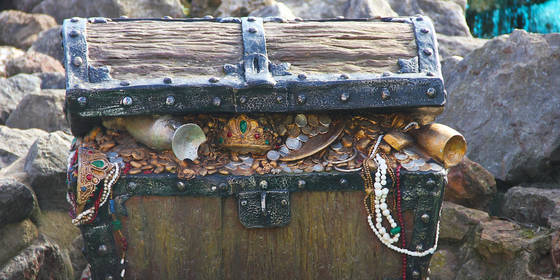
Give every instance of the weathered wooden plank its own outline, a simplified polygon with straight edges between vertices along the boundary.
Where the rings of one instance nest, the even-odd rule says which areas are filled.
[[[127,21],[102,24],[87,24],[88,63],[93,66],[110,66],[112,78],[125,79],[202,76],[223,76],[223,65],[241,62],[243,49],[240,24],[234,23],[163,21]],[[264,23],[269,59],[274,62],[290,62],[292,73],[380,73],[388,71],[398,72],[397,59],[416,57],[416,45],[411,25],[406,23],[371,22],[351,21],[327,22]]]
[[[416,56],[417,47],[411,25],[406,23],[374,22],[350,21],[338,22],[306,22],[284,23],[265,23],[265,29],[269,58],[274,62],[278,61],[291,63],[293,72],[346,73],[358,72],[367,73],[380,73],[388,71],[394,72],[398,71],[397,59],[402,58],[407,59]]]
[[[231,23],[198,22],[133,21],[125,22],[109,22],[105,24],[87,24],[87,38],[89,55],[88,62],[94,66],[111,66],[111,76],[116,79],[125,79],[179,77],[206,75],[213,76],[223,76],[223,64],[228,63],[234,64],[242,60],[242,49],[240,24]]]
[[[238,220],[236,198],[184,197],[133,197],[126,204],[130,217],[124,220],[124,230],[129,242],[127,279],[323,279],[397,279],[401,274],[401,256],[383,246],[373,234],[367,224],[366,215],[362,202],[364,192],[296,192],[291,195],[292,222],[287,227],[267,229],[245,229]],[[406,213],[407,228],[412,229],[412,213]],[[408,230],[409,240],[412,231]]]

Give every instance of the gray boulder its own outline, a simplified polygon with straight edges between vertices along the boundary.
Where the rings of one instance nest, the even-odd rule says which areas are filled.
[[[556,230],[560,229],[560,189],[543,189],[530,186],[517,186],[509,189],[504,196],[504,204],[502,209],[503,215],[523,223],[530,223],[552,228]]]
[[[31,245],[34,240],[38,237],[38,232],[37,228],[31,221],[27,219],[20,222],[7,225],[0,229],[0,246],[2,253],[0,256],[0,266],[8,261],[22,250]]]
[[[466,2],[464,1],[452,1],[430,0],[388,0],[389,3],[394,11],[400,15],[406,16],[420,14],[428,16],[432,19],[437,33],[453,36],[471,36],[468,25],[467,25],[464,13]]]
[[[43,136],[49,134],[43,130],[37,129],[31,129],[23,130],[11,128],[4,126],[0,125],[0,168],[3,168],[8,165],[27,154],[29,149],[38,137]]]
[[[87,0],[43,0],[33,7],[32,13],[43,13],[51,15],[55,18],[57,22],[62,23],[63,19],[74,17],[119,17],[125,15],[134,18],[157,17],[169,16],[176,17],[184,17],[183,8],[179,0],[99,0],[95,1]]]
[[[26,53],[25,52],[14,47],[10,46],[0,46],[0,79],[1,77],[5,77],[7,76],[6,69],[6,63],[10,60],[19,56],[21,56]]]
[[[51,16],[42,14],[28,14],[20,11],[12,10],[8,10],[0,12],[0,44],[10,45],[15,46],[21,49],[28,49],[38,37],[38,34],[42,31],[56,26],[56,21]]]
[[[68,257],[63,254],[59,246],[51,241],[43,235],[39,235],[39,237],[28,247],[22,251],[8,262],[2,267],[0,267],[0,279],[41,279],[64,280],[72,278],[72,268]]]
[[[250,16],[263,17],[279,17],[283,18],[287,20],[291,20],[295,19],[295,16],[291,10],[284,4],[280,2],[275,1],[272,5],[265,6],[257,10],[250,13]]]
[[[333,18],[340,16],[351,18],[359,18],[381,16],[396,16],[397,14],[393,11],[388,3],[384,0],[307,0],[303,1],[299,0],[286,0],[281,2],[286,5],[293,13],[296,17],[300,17],[304,19],[310,19]],[[273,6],[279,3],[273,0],[223,0],[215,13],[219,16],[246,16],[255,11],[258,11],[268,6]]]
[[[62,63],[63,59],[63,51],[61,37],[60,35],[61,31],[61,26],[57,26],[50,29],[40,32],[37,39],[33,44],[30,49],[32,51],[42,53],[47,55],[56,59]]]
[[[9,78],[0,78],[0,124],[4,124],[9,115],[16,107],[23,97],[27,94],[40,92],[41,80],[37,77],[26,74],[19,74]]]
[[[22,129],[37,128],[50,132],[61,130],[69,131],[69,127],[66,121],[63,110],[65,95],[65,90],[44,90],[39,93],[35,93],[26,95],[10,115],[5,124],[10,127]]]
[[[65,199],[66,189],[66,183],[67,158],[69,149],[71,144],[72,136],[59,131],[43,136],[39,137],[31,147],[27,155],[24,168],[29,178],[31,186],[35,192],[41,209],[66,209],[67,204]]]
[[[29,73],[27,74],[46,72],[53,72],[64,73],[64,68],[61,63],[61,62],[49,56],[42,53],[31,51],[27,51],[24,55],[13,58],[6,63],[6,70],[7,76],[15,75],[21,73]]]
[[[459,56],[463,57],[475,49],[482,47],[488,40],[484,39],[462,36],[452,36],[441,34],[437,34],[438,48],[439,53],[440,57],[444,59],[451,56]]]
[[[27,186],[13,179],[4,178],[0,178],[0,228],[8,224],[19,222],[30,216],[36,206],[33,193]]]
[[[468,157],[486,168],[497,178],[514,184],[534,180],[546,180],[559,175],[560,168],[556,163],[560,158],[560,95],[558,90],[560,86],[560,67],[556,58],[560,57],[560,34],[531,34],[521,30],[516,30],[510,35],[503,35],[490,40],[482,47],[465,56],[463,60],[456,59],[446,62],[443,73],[448,95],[448,102],[445,110],[437,121],[458,129],[466,138],[468,145]]]
[[[56,72],[42,72],[40,73],[34,73],[33,75],[41,79],[41,89],[65,89],[66,87],[66,82],[65,75],[64,73]]]

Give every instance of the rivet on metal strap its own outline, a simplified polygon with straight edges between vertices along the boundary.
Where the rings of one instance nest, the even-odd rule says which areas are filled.
[[[430,216],[428,214],[424,214],[421,216],[421,220],[425,223],[428,223],[430,220]]]
[[[297,97],[297,103],[301,105],[306,103],[306,96],[303,94],[299,94]]]
[[[174,81],[171,80],[173,79],[169,77],[165,77],[163,80],[164,83],[166,84],[170,84]]]
[[[221,99],[218,97],[214,97],[212,101],[212,104],[217,107],[219,107],[221,104]]]
[[[185,183],[183,182],[177,182],[177,186],[176,184],[178,190],[180,191],[184,191],[185,189]]]
[[[349,186],[348,185],[349,183],[347,179],[343,178],[342,177],[339,181],[339,184],[343,187]]]
[[[129,106],[132,105],[133,101],[131,97],[127,96],[126,96],[121,100],[121,104],[125,106]]]
[[[81,97],[78,97],[77,101],[79,104],[79,105],[83,107],[84,106],[87,104],[87,98],[83,96],[79,96]]]
[[[80,35],[80,32],[76,30],[71,30],[69,34],[70,37],[76,37]]]
[[[427,92],[426,90],[426,95],[431,98],[435,97],[436,92],[434,88],[428,88]]]
[[[259,184],[259,186],[263,189],[267,189],[268,187],[268,182],[266,180],[262,180]]]
[[[306,185],[306,181],[301,179],[299,180],[298,181],[298,187],[299,189],[303,189]]]
[[[77,67],[81,66],[83,62],[82,58],[80,57],[74,57],[72,61],[72,64]]]
[[[382,92],[381,96],[382,100],[388,100],[390,97],[391,96],[389,90],[387,88],[383,88],[382,91]]]
[[[350,96],[350,94],[346,92],[342,93],[340,96],[340,100],[343,102],[347,102],[349,100]]]
[[[165,100],[166,105],[173,105],[175,102],[175,100],[174,96],[167,96],[166,101]]]

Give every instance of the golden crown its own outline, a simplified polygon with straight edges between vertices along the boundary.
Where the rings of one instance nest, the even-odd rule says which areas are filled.
[[[225,127],[219,139],[219,143],[224,147],[236,152],[243,153],[264,153],[272,148],[273,139],[273,135],[270,130],[266,130],[259,123],[258,121],[247,117],[247,116],[243,114],[230,119]]]

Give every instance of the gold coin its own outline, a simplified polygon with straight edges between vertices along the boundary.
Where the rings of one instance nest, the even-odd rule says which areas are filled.
[[[283,121],[283,125],[284,123],[285,125],[293,123],[294,118],[293,115],[289,114],[290,115],[285,115],[285,117]]]
[[[303,114],[297,114],[295,118],[295,123],[299,128],[306,126],[308,124],[307,117]]]
[[[353,145],[353,140],[351,136],[349,135],[344,135],[341,140],[342,144],[344,147],[351,148]]]
[[[301,132],[306,135],[310,135],[312,130],[313,129],[309,126],[305,126],[301,128]]]
[[[318,133],[321,134],[325,134],[329,131],[329,127],[325,126],[319,126],[318,128],[317,126]]]
[[[300,132],[300,128],[296,125],[294,124],[290,124],[292,125],[288,125],[287,130],[288,128],[288,135],[295,138],[295,137],[299,136]]]
[[[307,116],[307,121],[309,125],[309,126],[313,127],[317,127],[319,124],[319,119],[317,115],[311,114]]]
[[[319,122],[322,126],[326,126],[328,127],[331,123],[332,122],[331,118],[327,115],[323,115],[319,116]]]
[[[276,132],[277,132],[279,136],[285,136],[287,132],[287,129],[285,125],[279,125]]]

